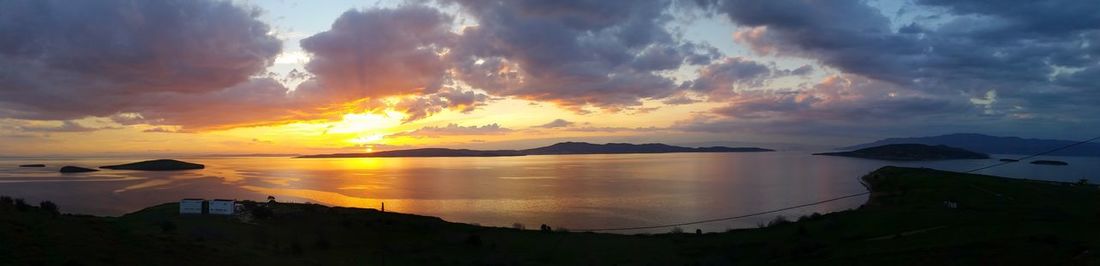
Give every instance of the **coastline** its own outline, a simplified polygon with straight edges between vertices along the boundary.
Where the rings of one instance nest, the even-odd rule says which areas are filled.
[[[314,204],[271,204],[272,216],[243,220],[219,216],[179,215],[176,203],[161,204],[119,217],[56,215],[34,210],[0,216],[9,226],[0,229],[0,235],[21,244],[0,253],[21,254],[14,261],[27,263],[68,258],[94,258],[137,247],[149,251],[130,258],[113,258],[112,264],[195,264],[199,263],[261,265],[325,264],[334,265],[376,263],[384,260],[386,264],[634,264],[642,263],[687,264],[715,261],[742,264],[845,264],[858,263],[907,265],[931,261],[971,264],[1009,264],[1050,262],[1095,263],[1098,258],[1087,251],[1100,247],[1100,240],[1089,237],[1100,233],[1088,220],[1097,215],[1094,204],[1082,204],[1100,200],[1096,185],[1012,179],[917,168],[883,167],[862,177],[872,189],[867,202],[859,209],[787,219],[776,219],[760,228],[731,230],[726,232],[695,234],[691,227],[669,229],[669,233],[628,235],[569,231],[559,227],[544,231],[528,229],[489,227],[445,221],[439,218],[366,209],[321,206]],[[26,248],[43,246],[39,242],[64,243],[38,252]],[[185,256],[202,250],[219,250],[209,257]],[[958,202],[957,208],[945,207],[944,201]],[[1003,255],[993,257],[981,255],[992,252]],[[1017,221],[1011,225],[999,221]]]

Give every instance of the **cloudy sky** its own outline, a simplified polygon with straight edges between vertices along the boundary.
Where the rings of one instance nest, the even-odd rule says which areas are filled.
[[[678,144],[732,144],[840,146],[882,138],[967,132],[1047,138],[1084,139],[1100,131],[1100,1],[962,0],[805,0],[503,1],[481,0],[397,1],[64,1],[0,0],[0,156],[74,155],[346,152],[417,147],[525,148],[566,140],[602,142],[662,142]]]

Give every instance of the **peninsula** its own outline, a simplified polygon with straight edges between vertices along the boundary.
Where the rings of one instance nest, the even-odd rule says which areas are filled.
[[[814,155],[838,156],[895,161],[920,161],[941,160],[964,159],[986,159],[990,158],[987,154],[979,153],[963,149],[939,145],[934,146],[921,144],[891,144],[880,146],[860,149],[852,151],[842,152],[814,153]]]
[[[563,142],[548,146],[522,150],[481,150],[459,149],[433,148],[398,150],[367,153],[344,153],[309,155],[300,156],[295,158],[345,158],[368,157],[488,157],[511,156],[540,155],[591,154],[619,154],[642,153],[700,153],[705,152],[709,153],[724,152],[767,152],[775,150],[752,147],[727,147],[719,146],[694,148],[655,143],[643,144],[616,143],[598,144],[580,142]]]

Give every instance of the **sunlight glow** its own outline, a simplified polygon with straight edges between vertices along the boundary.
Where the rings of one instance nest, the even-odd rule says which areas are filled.
[[[389,129],[400,125],[405,116],[403,113],[392,110],[384,110],[381,114],[377,113],[348,114],[344,115],[341,121],[334,123],[328,131],[330,133],[363,133],[369,131],[376,130]]]

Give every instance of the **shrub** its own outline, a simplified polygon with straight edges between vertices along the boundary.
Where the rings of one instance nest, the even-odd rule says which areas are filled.
[[[18,198],[14,200],[14,204],[17,210],[20,211],[26,211],[30,210],[32,206],[31,206],[25,202],[25,200],[21,198]]]
[[[769,222],[768,221],[767,227],[769,227],[783,224],[790,223],[790,222],[785,216],[779,215]]]
[[[12,206],[14,203],[14,199],[8,196],[0,196],[0,205],[7,206]]]
[[[678,227],[673,227],[670,231],[670,233],[675,234],[680,234],[684,232],[682,228]]]
[[[60,214],[58,205],[50,201],[43,201],[39,203],[39,208],[55,216]]]

